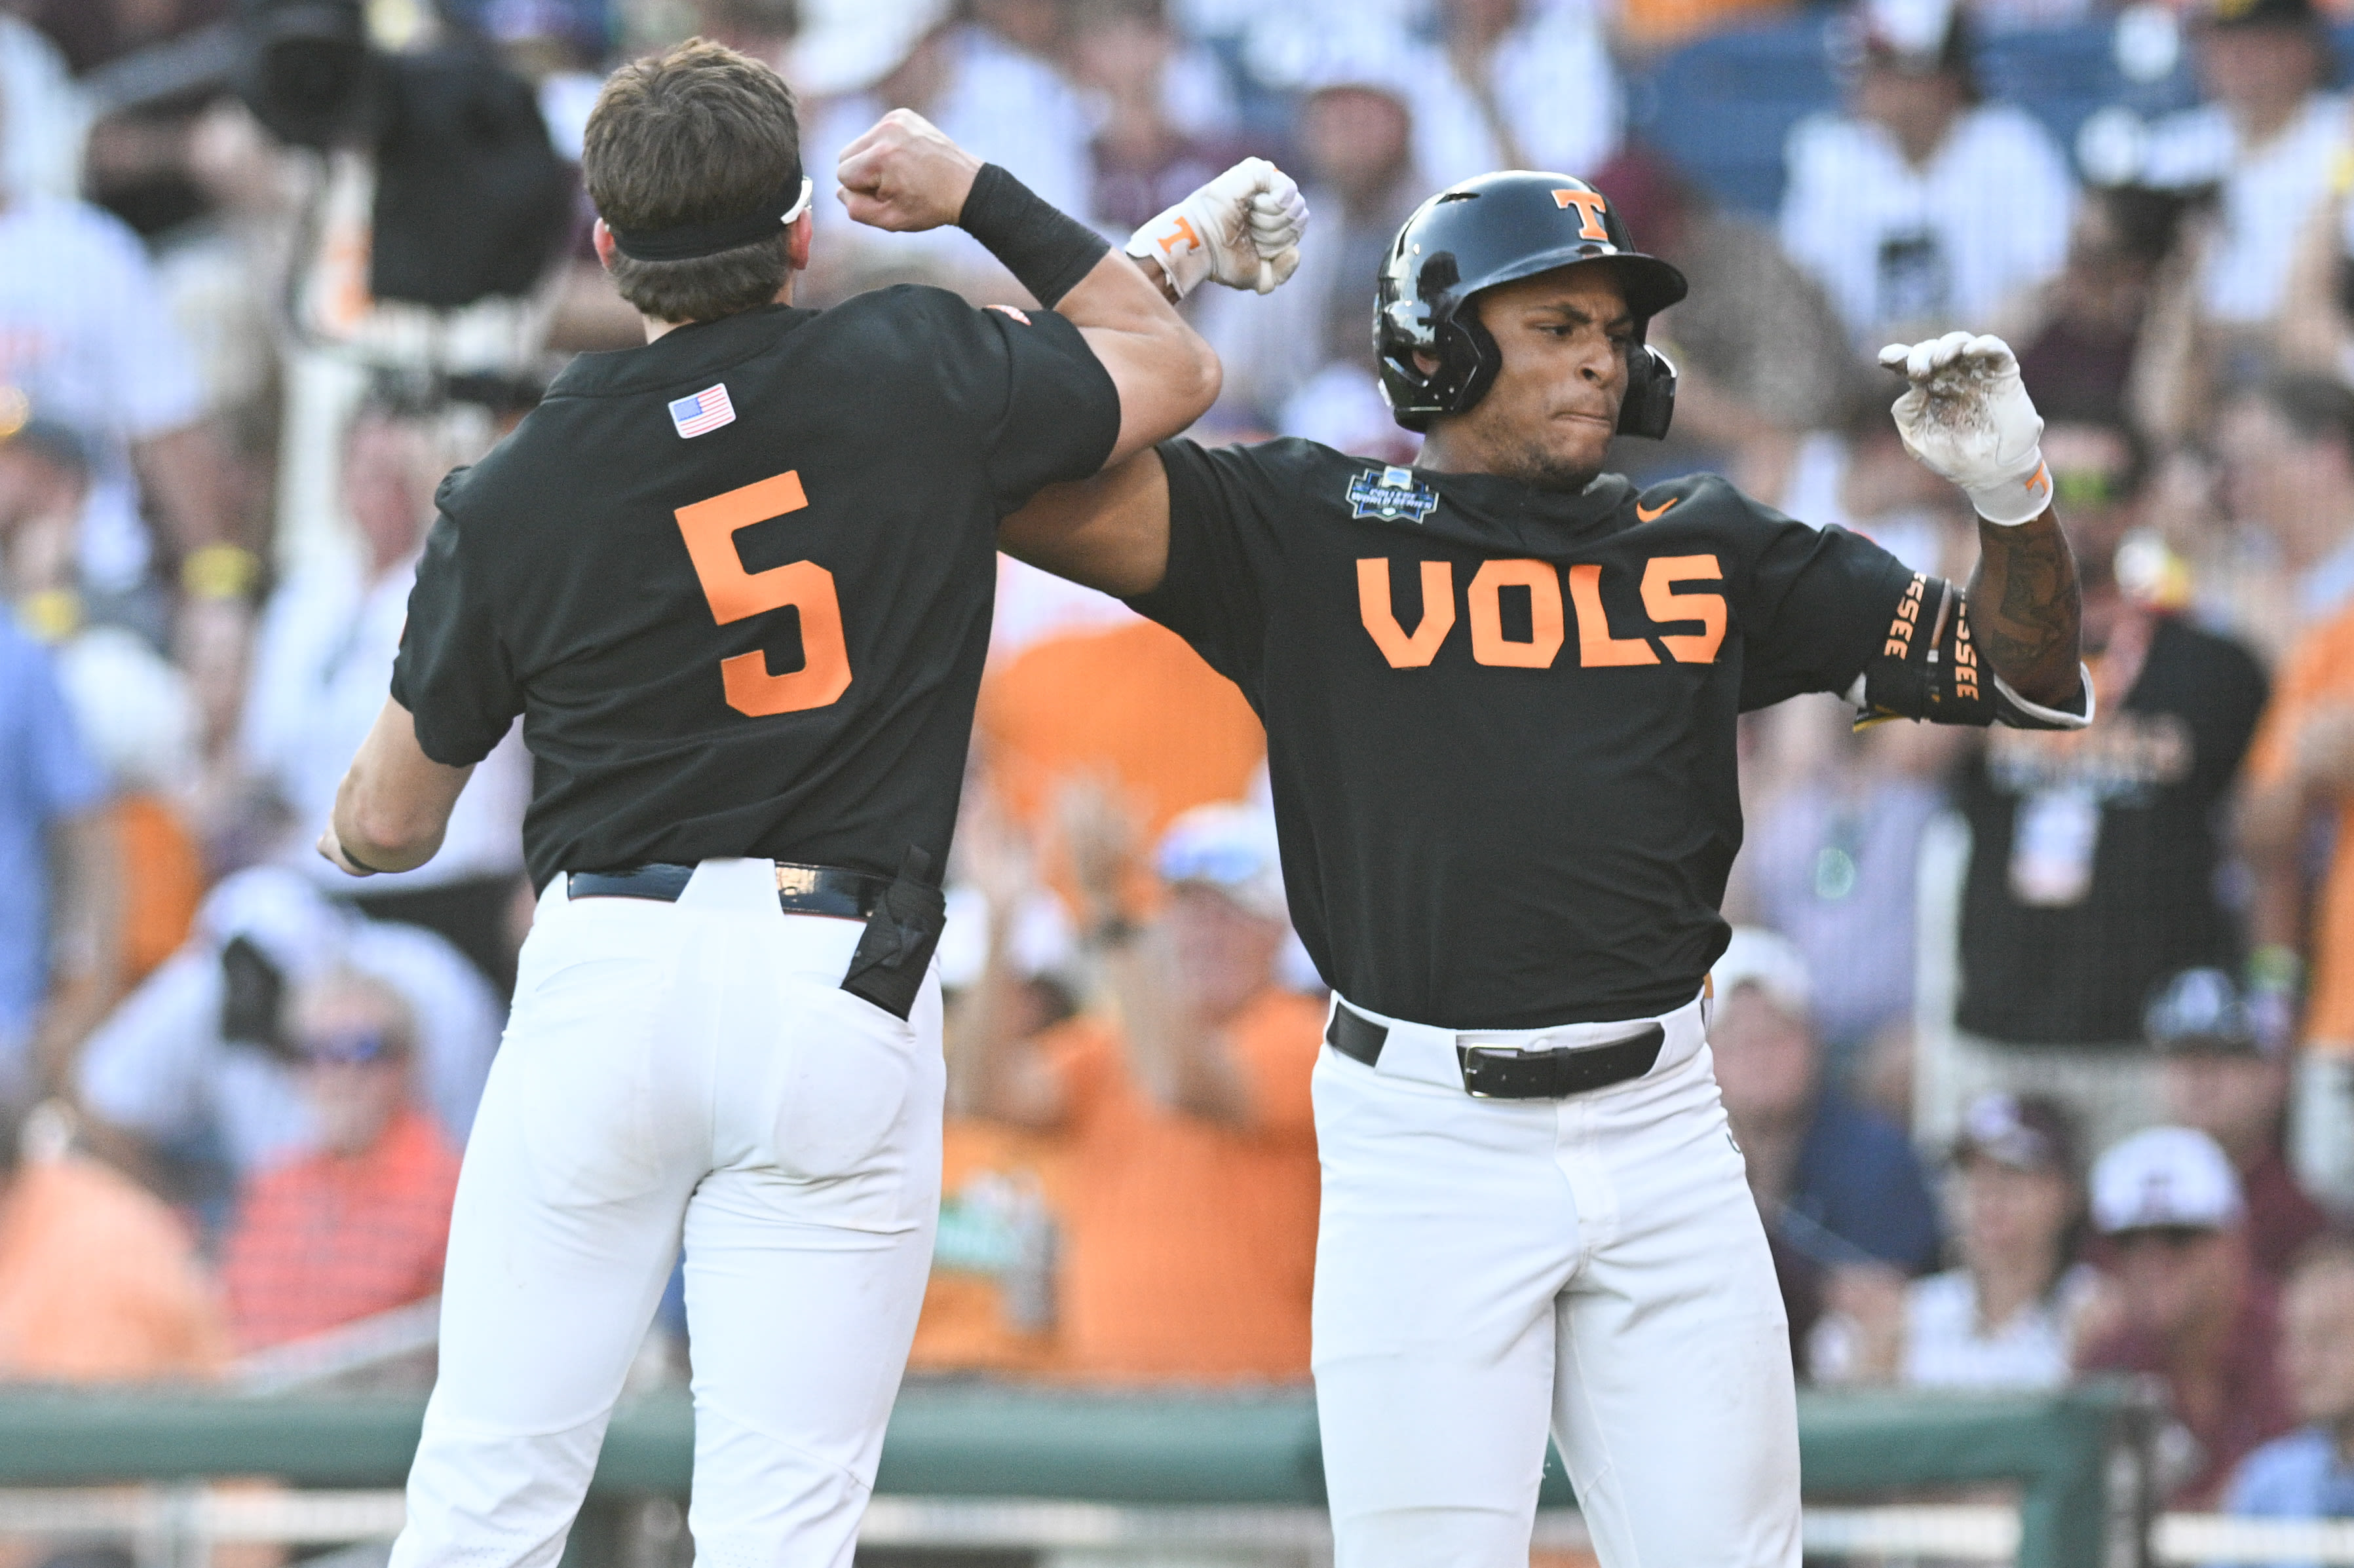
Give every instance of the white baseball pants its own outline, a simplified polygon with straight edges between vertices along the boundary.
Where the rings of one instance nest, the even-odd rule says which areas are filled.
[[[943,1073],[936,974],[906,1023],[838,988],[864,927],[857,921],[780,913],[769,862],[706,860],[675,904],[610,896],[568,900],[561,876],[544,894],[521,962],[513,1014],[466,1150],[448,1250],[438,1380],[408,1486],[408,1523],[392,1553],[394,1568],[546,1568],[557,1562],[589,1478],[610,1414],[684,1239],[696,1440],[690,1524],[703,1568],[847,1568],[921,1303],[937,1217]]]
[[[1625,1037],[1640,1022],[1461,1033],[1379,1017],[1391,1030],[1375,1068],[1325,1048],[1313,1077],[1323,1181],[1314,1301],[1313,1364],[1339,1568],[1526,1568],[1548,1426],[1560,1445],[1603,1568],[1798,1568],[1800,1518],[1795,1399],[1787,1322],[1767,1245],[1713,1080],[1701,1001],[1660,1019],[1667,1039],[1645,1077],[1560,1100],[1477,1100],[1463,1091],[1456,1045],[1570,1048]]]

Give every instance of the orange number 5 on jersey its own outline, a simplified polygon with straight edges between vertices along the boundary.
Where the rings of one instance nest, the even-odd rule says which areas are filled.
[[[675,510],[674,514],[717,625],[790,606],[798,610],[804,667],[783,675],[769,673],[766,652],[757,651],[723,659],[719,663],[726,700],[730,707],[748,715],[764,716],[825,706],[838,700],[853,681],[832,574],[806,559],[755,573],[745,571],[733,537],[741,528],[803,509],[809,504],[796,470]]]

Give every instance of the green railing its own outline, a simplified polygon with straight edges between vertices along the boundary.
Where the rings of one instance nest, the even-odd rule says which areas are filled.
[[[1320,1504],[1323,1495],[1313,1403],[1305,1393],[1141,1396],[975,1385],[911,1387],[903,1393],[887,1436],[877,1491],[909,1496],[1064,1499],[1129,1504]],[[2005,1480],[2021,1486],[2020,1568],[2105,1568],[2119,1529],[2142,1527],[2111,1499],[2110,1457],[2143,1405],[2124,1385],[2097,1385],[2049,1395],[1812,1394],[1800,1402],[1802,1460],[1807,1494],[1817,1500]],[[378,1395],[239,1398],[187,1393],[20,1393],[0,1397],[0,1487],[178,1480],[208,1476],[269,1476],[308,1487],[392,1487],[402,1481],[421,1425],[422,1401]],[[691,1476],[692,1417],[683,1394],[630,1402],[615,1414],[591,1495],[684,1494]],[[1571,1503],[1557,1461],[1547,1467],[1546,1502]],[[583,1540],[576,1562],[597,1556],[594,1541]]]

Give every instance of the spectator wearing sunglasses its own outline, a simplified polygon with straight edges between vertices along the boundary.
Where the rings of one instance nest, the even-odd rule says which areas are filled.
[[[2171,1421],[2160,1442],[2161,1481],[2170,1508],[2203,1510],[2214,1506],[2228,1477],[2252,1451],[2296,1425],[2278,1367],[2278,1295],[2253,1265],[2241,1181],[2224,1150],[2206,1133],[2182,1127],[2157,1127],[2137,1133],[2103,1153],[2092,1171],[2092,1213],[2105,1245],[2102,1287],[2085,1312],[2076,1364],[2079,1372],[2154,1372],[2166,1384]]]
[[[2097,699],[2093,726],[2073,734],[1991,731],[1962,778],[1958,802],[1972,832],[1960,922],[1957,1035],[1926,1132],[1942,1141],[1957,1132],[1960,1109],[1986,1092],[2047,1096],[2066,1107],[2098,1149],[2164,1118],[2157,1054],[2143,1039],[2143,1006],[2159,981],[2194,965],[2236,969],[2243,939],[2217,892],[2219,813],[2233,788],[2268,693],[2261,666],[2243,644],[2197,626],[2168,597],[2161,574],[2138,570],[2152,550],[2136,533],[2147,521],[2147,454],[2123,426],[2054,421],[2043,444],[2081,578],[2084,650]]]
[[[306,988],[296,999],[292,1028],[303,1092],[313,1109],[318,1136],[313,1152],[259,1175],[249,1183],[225,1253],[224,1278],[235,1338],[247,1351],[310,1337],[432,1295],[439,1287],[460,1160],[429,1114],[417,1104],[415,1026],[406,1001],[384,981],[338,968]]]

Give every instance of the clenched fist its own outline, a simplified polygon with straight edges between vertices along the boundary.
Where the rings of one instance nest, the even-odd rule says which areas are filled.
[[[2021,524],[2040,515],[2050,504],[2052,487],[2039,448],[2043,424],[2022,384],[2016,356],[2000,338],[1955,332],[1917,344],[1888,344],[1878,355],[1881,366],[1906,376],[1911,384],[1891,409],[1907,451],[1926,467],[1961,488],[1985,521],[2004,525]]]
[[[1136,231],[1125,249],[1129,256],[1158,264],[1180,299],[1206,280],[1266,294],[1288,280],[1299,263],[1298,247],[1305,230],[1309,210],[1294,181],[1268,161],[1255,157],[1243,160]]]
[[[854,221],[887,231],[916,232],[957,224],[981,163],[911,110],[895,109],[843,151],[838,164],[839,196]]]

